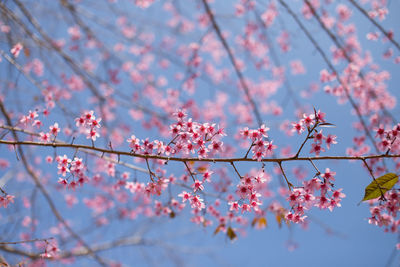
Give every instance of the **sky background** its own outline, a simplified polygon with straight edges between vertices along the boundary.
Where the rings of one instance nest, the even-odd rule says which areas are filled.
[[[190,223],[190,215],[188,207],[174,219],[159,218],[153,219],[139,218],[135,221],[118,221],[100,229],[91,228],[90,212],[83,204],[71,209],[64,204],[63,195],[55,195],[54,199],[61,213],[73,223],[74,227],[84,234],[86,241],[123,236],[141,229],[146,232],[145,237],[154,242],[147,245],[113,249],[100,255],[107,258],[119,260],[128,266],[321,266],[399,266],[400,256],[394,249],[398,239],[396,234],[384,233],[381,228],[368,224],[369,208],[367,203],[358,204],[363,197],[365,188],[370,182],[369,175],[359,162],[336,162],[322,161],[317,163],[320,171],[328,167],[336,172],[335,188],[342,188],[347,197],[342,200],[342,207],[330,212],[326,210],[320,211],[315,208],[308,212],[310,222],[307,230],[295,225],[279,227],[273,215],[267,214],[268,227],[259,230],[248,227],[233,243],[222,233],[213,235],[216,225],[207,229]],[[278,53],[283,66],[293,59],[302,59],[307,72],[304,76],[290,76],[289,81],[300,101],[307,104],[310,111],[313,107],[326,113],[328,122],[335,124],[337,128],[330,128],[323,132],[338,135],[338,143],[322,155],[343,155],[347,147],[352,146],[352,137],[356,134],[352,126],[356,120],[348,103],[339,105],[336,99],[320,90],[310,98],[301,98],[301,91],[307,88],[311,82],[319,80],[319,73],[325,64],[310,43],[283,9],[279,8],[281,14],[275,23],[291,32],[292,48],[289,54]],[[165,28],[165,19],[162,10],[162,1],[157,1],[147,10],[135,8],[131,1],[119,1],[117,8],[131,15],[127,18],[144,32],[149,31],[156,34],[156,41],[174,32]],[[388,84],[389,90],[395,97],[399,97],[398,88],[400,82],[399,67],[390,61],[382,59],[382,54],[389,45],[365,40],[366,33],[376,29],[354,9],[352,20],[357,26],[357,31],[363,50],[369,50],[380,67],[392,74]],[[22,196],[31,190],[29,186],[9,182],[5,187],[17,196],[15,208],[1,209],[0,230],[10,236],[18,237],[18,226],[26,213],[18,196]],[[4,88],[10,74],[14,81],[27,92],[24,99],[18,92],[7,92],[9,101],[7,105],[24,114],[38,103],[32,98],[36,93],[30,90],[30,83],[2,62],[0,66],[0,75]],[[290,100],[281,117],[263,116],[264,123],[271,128],[270,137],[279,148],[290,145],[296,149],[304,138],[299,136],[285,137],[279,129],[279,125],[285,118],[294,121],[294,105]],[[56,12],[50,13],[53,3],[39,0],[32,12],[38,11],[37,18],[55,38],[67,38],[66,27],[68,21],[56,23],[56,19],[64,19]],[[232,18],[232,1],[215,1],[216,18],[221,28],[231,34],[241,30],[244,21]],[[398,32],[400,24],[400,1],[388,1],[389,15],[383,23],[384,27]],[[139,138],[160,138],[156,130],[144,131],[140,123],[132,121],[126,116],[126,110],[121,105],[116,113],[122,119],[126,120]],[[192,97],[202,103],[210,99],[215,99],[217,90],[201,80],[194,96],[182,94],[185,99]],[[82,8],[111,23],[115,23],[115,17],[108,17],[106,3],[90,8],[96,1],[82,1]],[[47,210],[38,208],[37,213],[41,219],[37,233],[51,233],[51,226],[57,223],[53,216],[49,216]],[[313,21],[305,23],[326,52],[331,45],[327,37]],[[189,20],[193,18],[200,6],[200,2],[174,1]],[[231,104],[242,96],[235,90],[229,90],[235,84],[223,84],[217,89],[227,92]],[[93,29],[111,46],[116,42],[110,33],[93,23]],[[10,159],[12,166],[19,166],[13,152],[0,145],[0,158]],[[115,90],[128,94],[133,90],[129,79],[122,77],[122,81]],[[195,31],[178,40],[184,45],[200,39],[201,31]],[[49,167],[43,162],[37,165],[43,169],[46,177],[56,180],[56,166]],[[227,106],[225,111],[230,123],[226,128],[228,135],[233,135],[238,130]],[[154,75],[171,77],[179,65],[169,70],[154,69]],[[281,89],[272,97],[279,103],[288,101],[285,90]],[[49,126],[52,121],[69,122],[60,112],[56,111],[48,121]],[[74,104],[83,107],[87,104],[89,93],[85,92]],[[80,201],[88,194],[96,193],[94,188],[84,188],[77,195]],[[256,79],[262,77],[262,73],[253,71],[250,66],[245,72],[246,76]],[[55,83],[59,77],[48,70],[43,78]],[[169,171],[177,176],[182,172],[181,166],[170,164]],[[41,157],[54,153],[52,149],[37,149],[35,153]],[[78,261],[76,266],[92,266],[92,260],[85,259]],[[251,167],[258,167],[250,164],[237,164],[238,168],[244,173]],[[292,8],[298,12],[301,1],[290,1]],[[99,66],[96,74],[106,78],[106,70]],[[226,57],[220,66],[233,70]],[[274,175],[271,184],[277,188],[279,178]],[[0,48],[6,51],[10,48],[2,41]],[[71,153],[66,149],[58,149],[58,154]],[[278,30],[271,28],[271,36],[276,37]],[[266,171],[272,173],[273,165],[267,164]],[[171,82],[169,87],[179,87],[179,82]],[[44,57],[41,51],[32,51],[39,57]],[[400,110],[397,106],[392,112],[395,117]],[[0,177],[4,177],[8,170],[0,170]],[[90,54],[74,54],[75,57],[96,55]],[[302,153],[307,154],[310,148],[306,146]],[[242,155],[245,150],[239,149],[236,155]],[[311,166],[304,166],[308,171],[312,175]],[[145,181],[145,175],[139,174],[139,178]],[[48,266],[62,266],[56,262]],[[232,139],[225,142],[232,144],[236,142]],[[13,3],[5,1],[13,9]],[[18,99],[26,101],[18,105]],[[258,1],[259,8],[265,6]],[[232,37],[227,40],[233,44]],[[111,66],[118,63],[108,62]],[[39,196],[39,202],[44,200]],[[54,72],[60,71],[55,67]]]

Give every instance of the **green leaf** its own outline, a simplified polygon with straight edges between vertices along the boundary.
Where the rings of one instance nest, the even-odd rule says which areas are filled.
[[[228,227],[227,231],[227,235],[231,241],[232,240],[233,240],[237,238],[237,235],[236,234],[231,227]]]
[[[392,188],[397,183],[399,178],[396,174],[392,173],[388,173],[371,182],[365,189],[365,194],[363,199],[361,200],[364,201],[374,199],[380,197],[386,192]]]

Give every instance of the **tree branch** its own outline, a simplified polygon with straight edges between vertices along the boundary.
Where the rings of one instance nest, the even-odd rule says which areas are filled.
[[[85,149],[110,154],[134,157],[145,159],[155,159],[168,161],[185,162],[189,161],[200,162],[214,162],[212,163],[221,162],[260,162],[256,159],[239,157],[241,158],[212,158],[182,157],[169,157],[153,154],[141,154],[124,151],[107,149],[78,144],[60,143],[44,143],[29,141],[18,141],[0,140],[0,144],[13,145],[17,146],[22,145],[30,146],[55,147],[63,147],[77,149]],[[382,154],[374,154],[366,156],[331,156],[309,157],[301,157],[265,158],[261,159],[261,162],[272,162],[276,163],[290,161],[309,161],[310,159],[314,161],[323,160],[359,160],[372,159],[395,158],[400,158],[400,154],[394,154],[390,155]]]

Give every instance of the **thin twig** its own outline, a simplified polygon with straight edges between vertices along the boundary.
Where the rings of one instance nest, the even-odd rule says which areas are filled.
[[[184,160],[184,165],[185,165],[190,175],[193,180],[194,183],[196,179],[195,178],[193,175],[192,171],[191,170],[187,164],[186,160],[185,162]]]
[[[299,148],[299,149],[295,156],[294,157],[294,158],[298,158],[299,155],[302,149],[310,137],[311,133],[315,130],[318,125],[318,123],[317,123],[311,128],[306,128],[308,129],[308,133],[305,139]]]
[[[319,176],[321,173],[312,160],[310,158],[310,161],[312,165],[315,169],[317,172],[315,176]]]
[[[230,162],[230,163],[233,167],[235,171],[238,175],[241,180],[243,177],[244,176],[241,176],[236,167],[234,164],[234,162]]]
[[[146,160],[145,158],[146,163],[149,173],[150,178],[153,183],[155,182],[153,178],[154,173],[151,171],[148,161],[147,157]]]
[[[18,241],[4,242],[0,242],[0,245],[8,245],[17,244],[28,243],[41,241],[46,242],[49,240],[54,239],[54,237],[50,237],[48,238],[35,239],[27,240]]]
[[[292,191],[290,190],[294,187],[293,186],[289,181],[286,175],[282,166],[282,162],[278,162],[279,166],[283,176],[285,179],[289,190]]]

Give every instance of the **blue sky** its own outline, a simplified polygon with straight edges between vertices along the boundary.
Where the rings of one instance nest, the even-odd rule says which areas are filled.
[[[188,207],[175,218],[157,218],[153,220],[141,217],[134,221],[117,221],[99,229],[92,227],[91,211],[82,204],[72,210],[65,206],[62,194],[55,194],[54,199],[64,217],[70,219],[77,231],[82,230],[85,240],[91,242],[125,236],[141,229],[145,230],[145,237],[150,244],[116,249],[101,253],[103,257],[120,261],[127,266],[327,266],[398,266],[400,258],[394,249],[397,242],[397,235],[385,233],[381,228],[368,224],[369,209],[366,203],[358,204],[364,195],[364,189],[370,182],[369,175],[359,162],[336,162],[322,161],[317,163],[320,171],[328,167],[337,172],[335,187],[342,188],[346,196],[341,207],[332,212],[313,209],[308,214],[311,220],[307,230],[295,225],[279,227],[273,215],[267,214],[268,226],[260,231],[247,226],[245,237],[239,234],[239,239],[232,242],[222,233],[214,235],[215,225],[207,229],[189,222],[190,216]],[[292,50],[287,54],[278,54],[283,65],[294,59],[302,59],[308,74],[301,76],[290,76],[289,80],[299,100],[307,105],[310,111],[313,107],[327,113],[327,120],[337,126],[325,131],[337,135],[339,143],[323,155],[343,155],[346,148],[352,144],[352,137],[356,134],[352,126],[356,119],[348,103],[339,106],[335,98],[324,93],[322,89],[311,98],[302,98],[299,93],[309,86],[311,82],[319,80],[319,73],[324,63],[309,41],[283,9],[279,8],[281,15],[270,33],[274,39],[282,27],[292,35]],[[3,61],[0,65],[0,76],[3,81],[11,80],[15,82],[19,91],[12,91],[5,85],[0,86],[7,98],[6,106],[17,113],[25,113],[39,104],[33,97],[38,92],[30,88],[30,83]],[[118,9],[130,14],[127,18],[133,24],[137,24],[140,31],[156,33],[156,44],[164,37],[173,34],[174,30],[167,30],[163,27],[166,20],[161,10],[162,4],[160,0],[147,10],[135,9],[132,3],[121,1],[117,5]],[[389,91],[398,98],[397,86],[400,82],[398,65],[382,59],[381,55],[388,45],[366,41],[365,34],[375,29],[354,9],[352,19],[357,26],[358,37],[364,49],[369,50],[380,66],[392,74],[388,83]],[[19,230],[11,231],[11,227],[18,226],[23,216],[28,215],[28,211],[21,208],[21,198],[26,192],[30,197],[33,193],[32,185],[10,182],[6,186],[7,190],[17,196],[15,207],[0,211],[3,218],[11,214],[15,221],[0,223],[0,231],[18,240]],[[271,128],[270,137],[280,148],[287,145],[298,147],[304,137],[285,137],[278,128],[283,119],[295,120],[293,104],[290,100],[281,117],[263,115],[263,121]],[[193,98],[200,103],[216,98],[216,90],[228,91],[228,105],[237,101],[239,96],[234,82],[213,86],[200,81],[195,96],[182,94],[183,99]],[[33,12],[54,38],[67,38],[66,30],[71,23],[67,16],[59,21],[55,20],[57,12],[45,17],[46,1],[39,1]],[[216,2],[213,6],[216,10],[216,18],[221,28],[232,33],[240,31],[244,21],[231,17],[233,1]],[[141,125],[127,117],[127,108],[122,105],[116,108],[115,114],[121,119],[111,125],[116,126],[122,119],[139,138],[161,138],[156,130],[145,131]],[[50,227],[57,223],[54,216],[48,215],[48,208],[36,208],[41,222],[34,236],[51,235]],[[108,14],[107,4],[100,4],[91,10],[94,1],[82,1],[81,7],[111,24],[115,23],[115,16]],[[99,63],[96,74],[106,79],[107,66],[116,67],[120,63],[112,60],[101,63],[96,50],[87,54],[70,53],[75,60],[85,56],[97,59]],[[396,13],[400,8],[400,1],[389,1],[389,15],[382,25],[389,29],[399,30],[400,20]],[[194,19],[201,2],[175,1],[188,20]],[[306,25],[327,52],[331,44],[326,35],[314,22],[308,21]],[[141,93],[139,86],[131,83],[129,79],[121,74],[122,80],[115,90],[129,96],[133,92]],[[106,44],[111,47],[116,41],[111,33],[85,18]],[[49,70],[42,79],[59,84],[59,73],[72,74],[70,69],[58,69],[62,64],[55,60],[54,75]],[[56,165],[49,167],[44,162],[37,165],[42,169],[45,177],[54,183],[57,179]],[[86,109],[89,96],[89,92],[84,92],[68,103],[75,107]],[[11,160],[13,168],[21,167],[12,151],[0,145],[0,157]],[[71,123],[71,118],[66,119],[58,108],[46,122],[46,127],[56,121]],[[182,45],[198,41],[203,30],[179,37]],[[154,67],[154,75],[170,77],[182,66],[178,64],[167,71]],[[239,125],[233,122],[229,109],[224,107],[230,123],[225,130],[231,135],[237,131]],[[75,193],[81,202],[88,195],[96,194],[96,188],[87,187]],[[256,80],[264,78],[264,74],[249,66],[244,75]],[[279,103],[288,101],[282,88],[272,97]],[[170,164],[168,171],[179,177],[183,169],[177,164]],[[37,156],[45,156],[53,153],[53,149],[36,149]],[[84,258],[76,263],[80,266],[93,266],[93,261]],[[238,164],[238,168],[244,173],[252,167],[259,167],[248,164]],[[219,67],[233,70],[226,56]],[[32,54],[40,58],[47,58],[38,50],[32,49]],[[1,38],[0,49],[8,51],[8,44]],[[301,1],[292,1],[292,8],[298,11]],[[277,188],[279,176],[274,175],[271,184]],[[60,148],[57,153],[70,155],[72,151]],[[45,205],[43,198],[38,195],[38,207]],[[137,60],[137,58],[124,54],[119,58]],[[273,174],[273,165],[267,164],[266,171]],[[179,88],[181,84],[172,81],[168,86]],[[95,145],[107,145],[105,139],[100,139]],[[146,181],[147,175],[138,174],[139,179]],[[311,147],[306,146],[302,153],[307,154]],[[391,113],[397,115],[400,108],[396,107]],[[304,165],[306,169],[312,174],[312,167]],[[106,214],[112,219],[116,215],[111,212]],[[227,139],[226,143],[235,144],[233,139]],[[7,173],[0,169],[0,178]],[[229,44],[234,44],[234,39],[228,38]],[[236,155],[241,155],[245,152],[240,149]],[[76,142],[87,142],[83,137]],[[12,3],[7,3],[8,7],[15,8]],[[156,57],[166,56],[155,52]],[[249,59],[244,55],[239,55],[243,59]],[[21,65],[26,59],[20,58]],[[49,266],[61,266],[56,263]],[[230,175],[236,175],[230,170]],[[128,158],[122,159],[131,162]]]

